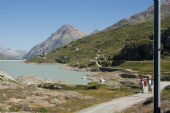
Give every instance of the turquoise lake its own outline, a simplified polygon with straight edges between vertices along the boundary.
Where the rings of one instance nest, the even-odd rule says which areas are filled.
[[[75,84],[86,84],[90,81],[86,80],[84,80],[81,78],[87,75],[87,74],[91,75],[96,73],[88,72],[83,72],[67,70],[64,67],[64,65],[58,64],[27,64],[22,61],[5,61],[1,60],[0,63],[0,70],[8,74],[14,78],[16,78],[20,76],[37,76],[46,79],[48,79],[60,81],[67,81],[68,83]]]

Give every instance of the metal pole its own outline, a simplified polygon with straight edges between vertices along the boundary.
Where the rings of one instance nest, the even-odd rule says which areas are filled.
[[[160,44],[160,0],[154,0],[154,113],[160,113],[161,109],[160,106],[161,108],[160,103],[160,62],[161,58],[160,57],[161,53]]]

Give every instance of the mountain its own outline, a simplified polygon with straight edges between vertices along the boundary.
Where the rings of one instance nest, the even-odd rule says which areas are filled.
[[[3,46],[0,46],[0,59],[5,60],[18,60],[23,58],[23,57],[26,53],[26,51],[16,50],[8,48],[4,48]]]
[[[153,17],[154,7],[152,6],[150,7],[146,10],[145,11],[134,15],[128,18],[123,19],[118,22],[115,24],[107,28],[106,30],[111,29],[115,29],[120,27],[134,24],[141,23],[149,21],[152,21],[153,19]],[[170,16],[170,0],[167,0],[163,2],[161,6],[161,15],[162,19],[163,19]]]
[[[43,57],[37,57],[32,60],[34,62],[54,62],[67,63],[71,66],[80,67],[85,67],[94,66],[95,64],[94,60],[95,60],[98,53],[100,53],[101,58],[97,58],[102,61],[105,60],[109,61],[122,60],[151,60],[153,57],[153,21],[151,21],[152,16],[153,12],[153,7],[151,7],[145,11],[138,14],[136,14],[124,20],[126,20],[126,24],[125,24],[121,21],[109,27],[102,31],[97,33],[78,40],[71,43],[70,44],[60,48],[58,48],[54,51],[52,53],[48,54]],[[165,58],[170,56],[170,14],[169,16],[170,8],[170,0],[166,0],[162,5],[162,21],[161,25],[162,37],[162,56]]]
[[[4,59],[5,57],[1,52],[0,55],[0,60]]]
[[[56,31],[57,32],[52,33],[50,37],[48,39],[41,43],[33,47],[28,53],[29,54],[26,54],[24,58],[27,59],[32,59],[34,57],[38,55],[41,55],[52,52],[54,50],[57,48],[61,47],[62,46],[66,45],[71,42],[84,37],[85,36],[87,36],[84,33],[79,30],[75,28],[70,25],[63,25],[63,26]]]

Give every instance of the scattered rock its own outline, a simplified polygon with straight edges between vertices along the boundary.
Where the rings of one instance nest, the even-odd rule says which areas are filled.
[[[9,110],[11,107],[12,106],[4,103],[0,103],[0,110],[3,111],[9,111]]]
[[[18,77],[17,80],[19,83],[26,85],[37,85],[45,82],[47,81],[43,79],[36,76],[20,76],[22,77]]]
[[[64,98],[65,99],[83,99],[83,96],[80,94],[74,91],[65,91],[58,97],[62,99]]]
[[[23,101],[23,99],[15,98],[8,98],[10,99],[6,101],[6,103],[11,104],[16,104]]]
[[[66,102],[65,100],[57,99],[59,98],[55,98],[49,101],[51,102],[49,103],[53,104],[58,105],[62,104]]]

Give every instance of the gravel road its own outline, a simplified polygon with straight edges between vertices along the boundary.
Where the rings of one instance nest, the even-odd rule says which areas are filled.
[[[82,110],[77,112],[78,113],[114,113],[121,112],[121,111],[134,105],[147,99],[148,98],[153,96],[152,94],[148,94],[148,93],[143,94],[139,93],[140,94],[135,94],[133,95],[120,98],[114,99],[111,101],[96,105]],[[161,82],[161,90],[165,88],[166,86],[170,85],[170,82]]]

